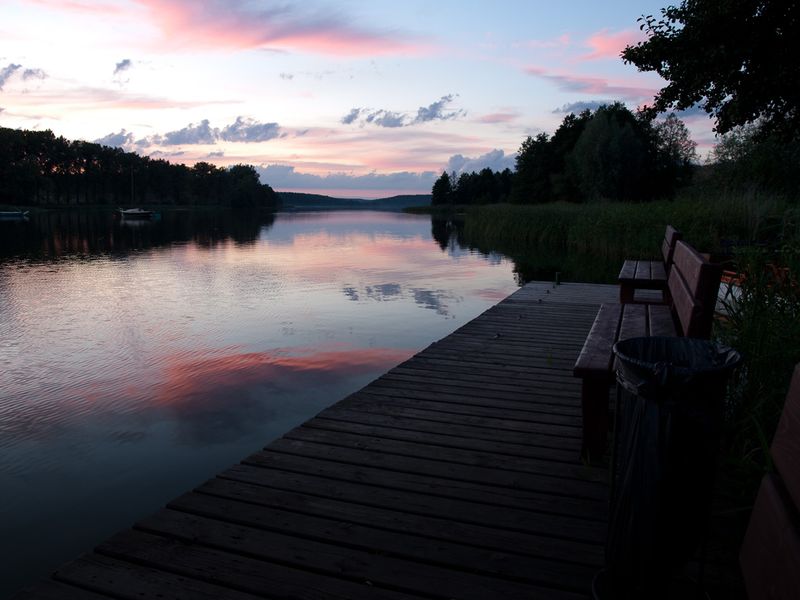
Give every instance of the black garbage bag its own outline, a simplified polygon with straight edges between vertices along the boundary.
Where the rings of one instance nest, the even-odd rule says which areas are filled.
[[[665,596],[671,576],[692,557],[705,532],[713,487],[727,381],[732,370],[742,360],[738,352],[705,340],[668,337],[630,338],[615,344],[617,379],[617,401],[612,466],[611,508],[606,553],[605,598],[659,598]]]

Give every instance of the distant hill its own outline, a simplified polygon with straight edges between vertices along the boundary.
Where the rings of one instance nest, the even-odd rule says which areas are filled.
[[[324,195],[290,192],[277,192],[284,209],[363,209],[386,210],[401,210],[408,207],[430,205],[431,199],[431,194],[407,195],[401,195],[378,199],[338,198]]]

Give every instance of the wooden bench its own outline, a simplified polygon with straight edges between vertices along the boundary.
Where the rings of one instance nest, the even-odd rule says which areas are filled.
[[[635,293],[637,289],[661,290],[662,297],[667,288],[668,274],[672,266],[674,253],[677,242],[682,238],[682,234],[672,226],[668,225],[662,243],[662,249],[663,263],[659,261],[639,260],[625,260],[618,277],[620,288],[620,303],[625,304],[635,302]]]
[[[686,243],[677,241],[673,264],[668,280],[671,301],[669,305],[657,304],[602,304],[573,369],[573,375],[582,379],[582,408],[583,426],[582,457],[590,462],[600,458],[605,453],[608,427],[608,404],[610,387],[614,382],[613,345],[618,341],[634,337],[679,335],[688,337],[709,338],[713,319],[713,313],[720,282],[721,267],[710,263]]]
[[[760,487],[740,553],[740,563],[749,600],[787,600],[797,598],[800,593],[800,364],[796,366],[779,424],[771,446],[771,452],[777,474],[765,476]]]

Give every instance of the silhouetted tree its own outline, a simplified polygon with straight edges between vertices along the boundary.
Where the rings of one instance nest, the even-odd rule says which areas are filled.
[[[638,200],[652,194],[645,189],[645,183],[652,172],[651,150],[648,146],[649,138],[648,124],[640,120],[620,102],[599,107],[585,127],[568,158],[566,171],[579,190],[584,200]]]
[[[587,109],[576,115],[572,113],[566,115],[560,126],[556,130],[550,141],[551,162],[550,175],[551,200],[578,201],[581,195],[576,182],[567,172],[568,157],[573,150],[584,129],[592,117],[592,113]]]
[[[761,120],[763,134],[778,133],[781,137],[796,138],[800,132],[800,51],[800,3],[794,0],[684,0],[678,5],[662,9],[660,19],[651,15],[640,18],[640,27],[649,35],[647,40],[625,48],[621,55],[625,62],[634,64],[641,71],[655,71],[669,83],[657,93],[651,112],[663,112],[670,109],[683,110],[698,104],[716,119],[716,132],[725,133],[735,127]]]
[[[510,193],[510,202],[520,204],[548,202],[552,199],[551,177],[553,169],[553,149],[546,133],[540,133],[534,138],[529,136],[523,142],[517,154],[516,161],[516,173],[513,187]]]
[[[689,182],[692,174],[693,166],[697,159],[696,147],[697,143],[691,139],[687,127],[674,113],[670,113],[665,120],[654,125],[658,165],[661,171],[661,179],[668,185],[670,181],[676,186],[682,186]]]
[[[442,175],[436,180],[432,188],[431,204],[441,206],[451,203],[452,186],[450,177],[446,171],[443,171]]]

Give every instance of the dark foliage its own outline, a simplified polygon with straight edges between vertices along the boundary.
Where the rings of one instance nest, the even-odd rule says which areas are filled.
[[[800,133],[800,68],[800,4],[794,0],[683,0],[679,5],[662,9],[660,19],[651,15],[640,18],[641,27],[648,35],[648,39],[624,50],[621,57],[642,71],[655,71],[669,82],[658,94],[650,111],[654,113],[674,109],[683,110],[698,104],[716,119],[716,132],[725,133],[735,127],[761,120],[767,133],[795,139]]]
[[[452,185],[450,177],[446,171],[444,171],[434,184],[432,190],[431,204],[437,206],[447,205],[452,201]]]
[[[432,191],[432,205],[437,206],[450,205],[491,204],[509,201],[514,175],[508,168],[500,172],[496,172],[484,167],[480,172],[463,173],[458,176],[454,173],[450,174],[444,172],[434,184]]]
[[[257,171],[250,165],[237,165],[224,169],[201,161],[192,167],[128,153],[120,149],[81,141],[69,141],[48,131],[31,131],[0,128],[0,203],[25,206],[90,205],[130,205],[153,204],[188,206],[197,205],[214,205],[234,208],[257,207],[276,208],[280,201],[270,186],[261,183]]]
[[[689,138],[687,129],[676,116],[671,115],[663,122],[654,125],[651,119],[640,113],[634,114],[621,103],[600,106],[593,114],[589,109],[577,115],[568,114],[552,137],[542,134],[524,141],[517,155],[516,172],[510,198],[513,203],[532,204],[562,200],[575,202],[605,200],[639,201],[671,196],[677,188],[688,183],[691,176],[695,144]]]

